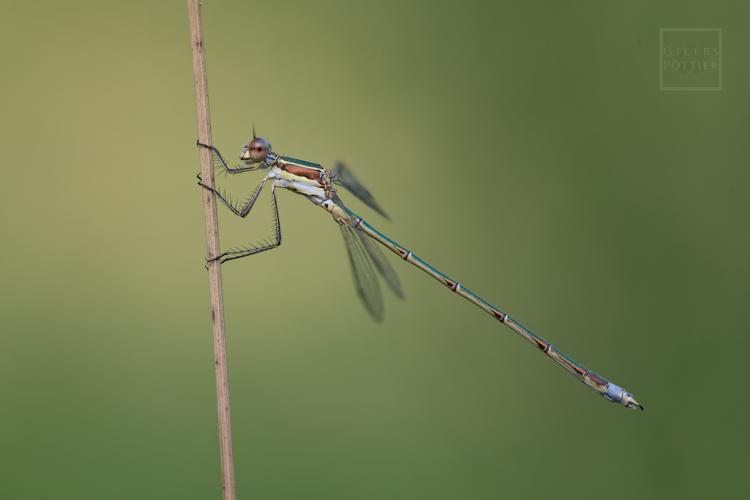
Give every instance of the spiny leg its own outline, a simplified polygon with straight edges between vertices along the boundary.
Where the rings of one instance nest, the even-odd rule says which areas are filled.
[[[230,174],[237,174],[257,170],[261,168],[261,165],[243,166],[235,166],[229,165],[215,146],[202,143],[200,141],[196,141],[196,143],[199,147],[203,147],[209,149],[212,155],[212,160],[214,168]]]
[[[254,191],[246,201],[239,206],[236,206],[234,202],[226,196],[225,192],[209,186],[203,182],[199,173],[197,176],[199,185],[215,194],[224,205],[236,215],[245,218],[249,214],[261,192],[268,178],[269,177],[264,178],[262,182],[256,187]]]
[[[274,230],[275,236],[274,241],[266,241],[259,244],[224,252],[209,261],[217,260],[221,263],[253,255],[279,247],[282,241],[280,224],[280,220],[275,190],[275,184],[271,191],[271,197],[273,212]]]

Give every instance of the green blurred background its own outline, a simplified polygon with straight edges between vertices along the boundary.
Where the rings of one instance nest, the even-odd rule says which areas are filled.
[[[393,259],[409,297],[404,303],[387,296],[387,319],[372,324],[354,294],[339,231],[328,215],[302,198],[280,193],[285,244],[279,250],[224,266],[238,497],[267,499],[738,498],[749,493],[742,475],[747,463],[746,311],[750,158],[749,5],[731,1],[611,2],[276,2],[204,2],[204,20],[215,143],[232,156],[247,139],[253,122],[279,152],[328,164],[346,160],[393,218],[387,223],[346,195],[350,205],[391,236],[511,313],[577,359],[634,392],[648,409],[640,414],[606,403],[514,335],[413,268]],[[0,220],[0,497],[11,499],[219,498],[219,467],[202,207],[194,176],[198,170],[190,47],[185,2],[76,2],[4,2],[0,24],[3,166]],[[659,28],[721,27],[724,34],[723,92],[659,92]],[[269,234],[267,197],[257,217],[235,222],[222,212],[222,246],[254,242]],[[230,188],[248,192],[259,178],[251,173]]]

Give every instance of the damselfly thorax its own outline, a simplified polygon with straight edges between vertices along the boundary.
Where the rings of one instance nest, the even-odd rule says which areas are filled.
[[[277,156],[271,159],[274,163],[268,176],[275,180],[275,186],[283,188],[308,197],[314,203],[327,210],[339,224],[348,224],[352,222],[350,214],[335,201],[336,190],[333,185],[333,175],[331,171],[317,164],[290,157]]]

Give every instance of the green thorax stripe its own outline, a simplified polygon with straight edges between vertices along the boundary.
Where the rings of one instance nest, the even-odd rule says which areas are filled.
[[[280,156],[281,160],[287,163],[295,165],[300,166],[317,169],[319,170],[323,170],[323,167],[321,165],[303,160],[291,157],[285,156]]]

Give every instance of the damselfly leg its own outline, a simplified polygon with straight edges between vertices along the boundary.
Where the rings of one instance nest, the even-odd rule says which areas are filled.
[[[212,262],[217,260],[221,263],[253,255],[279,247],[282,242],[280,219],[276,197],[275,186],[271,188],[272,213],[274,229],[274,239],[271,241],[265,240],[255,244],[233,249],[222,253],[212,258],[205,260]],[[210,189],[203,184],[198,183],[205,188]],[[255,192],[260,191],[261,185]],[[230,204],[226,206],[232,208]],[[234,213],[240,214],[233,210]],[[215,193],[217,191],[211,190]]]
[[[257,170],[263,167],[259,165],[251,165],[247,166],[229,165],[216,147],[199,142],[201,141],[196,141],[196,145],[210,150],[212,155],[212,162],[215,169],[230,174],[237,174]]]
[[[271,191],[272,213],[274,229],[274,239],[270,241],[266,240],[256,244],[230,250],[206,260],[207,262],[220,261],[220,263],[252,255],[276,248],[281,245],[281,236],[280,221],[275,190],[275,185]],[[203,182],[200,174],[197,174],[198,184],[205,189],[210,191],[231,211],[238,216],[244,218],[248,215],[255,204],[267,181],[267,177],[256,187],[248,199],[242,203],[236,203],[224,192]],[[245,167],[229,166],[223,158],[216,147],[197,142],[198,146],[209,148],[214,159],[214,167],[222,168],[227,172],[233,174],[258,170],[258,166]]]
[[[268,178],[266,178],[258,185],[248,199],[243,203],[238,205],[233,202],[226,193],[218,190],[204,183],[199,173],[197,177],[199,179],[198,184],[204,188],[214,193],[224,205],[236,215],[245,218],[253,207],[263,188]]]
[[[245,247],[224,252],[212,260],[218,260],[222,263],[256,254],[279,247],[282,243],[282,239],[279,214],[275,190],[275,186],[272,186],[271,193],[273,221],[274,227],[274,241],[264,241],[254,245],[250,245]]]

